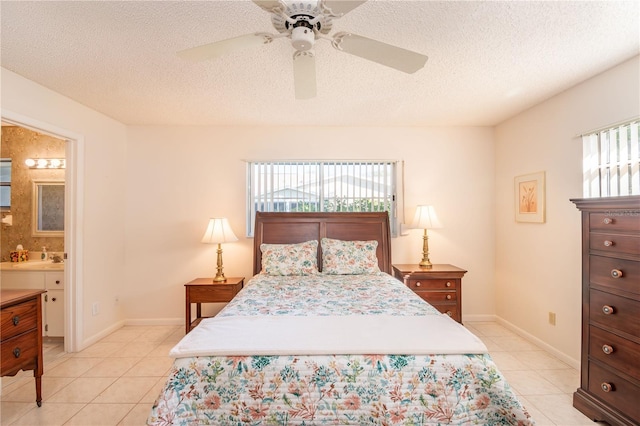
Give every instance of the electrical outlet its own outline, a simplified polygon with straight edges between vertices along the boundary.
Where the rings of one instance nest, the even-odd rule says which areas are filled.
[[[556,313],[552,312],[549,312],[548,315],[548,320],[549,324],[555,326],[556,324]]]
[[[94,302],[92,306],[92,315],[95,316],[99,314],[99,304],[98,302]]]

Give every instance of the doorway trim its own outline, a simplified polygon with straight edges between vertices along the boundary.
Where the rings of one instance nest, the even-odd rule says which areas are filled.
[[[65,263],[65,273],[64,348],[65,352],[75,352],[83,348],[78,347],[83,341],[83,301],[83,230],[84,166],[84,135],[4,109],[0,112],[2,121],[64,140],[65,144],[66,169],[65,174],[65,252],[67,256]]]

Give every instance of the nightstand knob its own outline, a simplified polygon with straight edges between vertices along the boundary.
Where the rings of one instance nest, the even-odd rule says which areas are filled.
[[[614,242],[609,240],[605,240],[603,243],[605,247],[612,247],[614,244]]]
[[[608,217],[606,217],[603,219],[603,223],[609,225],[607,224],[611,224],[613,223],[613,219]]]
[[[420,287],[421,286],[421,282],[416,282],[415,286],[416,284],[416,287]]]
[[[447,281],[446,283],[446,287],[451,287],[452,283],[451,285],[451,282]]]
[[[446,297],[447,300],[451,300],[452,298],[453,297],[449,294],[447,294]]]
[[[614,308],[608,305],[604,305],[602,308],[602,312],[606,315],[610,315],[614,313]]]
[[[454,316],[453,315],[451,311],[446,311],[446,314],[450,317]]]
[[[13,354],[15,358],[19,358],[21,354],[21,349],[18,347],[13,350]]]
[[[612,346],[606,344],[602,346],[602,351],[607,355],[612,354],[614,350]]]
[[[614,390],[613,386],[609,383],[604,382],[601,384],[601,388],[604,392],[608,392],[607,393]]]
[[[20,317],[17,315],[13,317],[12,321],[14,326],[17,326],[18,325],[20,321]]]
[[[619,278],[623,276],[623,272],[621,270],[617,269],[613,269],[611,272],[611,277],[615,278]]]

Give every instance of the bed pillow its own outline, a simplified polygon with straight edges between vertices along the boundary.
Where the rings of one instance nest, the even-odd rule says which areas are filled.
[[[262,255],[261,263],[262,265],[262,273],[269,275],[281,276],[298,275],[310,275],[319,273],[317,265],[317,254],[318,240],[312,240],[301,243],[293,244],[261,244],[260,248]]]
[[[323,264],[322,272],[325,274],[337,275],[358,274],[372,274],[380,272],[376,252],[378,244],[377,240],[365,241],[347,241],[325,238],[321,239]]]

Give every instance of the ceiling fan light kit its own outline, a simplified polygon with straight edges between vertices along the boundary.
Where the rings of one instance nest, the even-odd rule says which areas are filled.
[[[316,96],[316,83],[315,56],[312,50],[317,39],[328,39],[336,50],[363,58],[407,73],[413,73],[424,67],[428,56],[402,48],[347,32],[340,32],[332,36],[328,35],[332,28],[334,18],[339,18],[367,1],[365,0],[307,0],[303,1],[273,0],[253,0],[253,2],[271,15],[271,21],[278,34],[260,33],[247,34],[229,39],[211,43],[178,52],[179,57],[197,61],[218,57],[227,53],[254,46],[268,44],[277,38],[288,37],[294,49],[293,60],[295,95],[296,99],[309,99]]]

